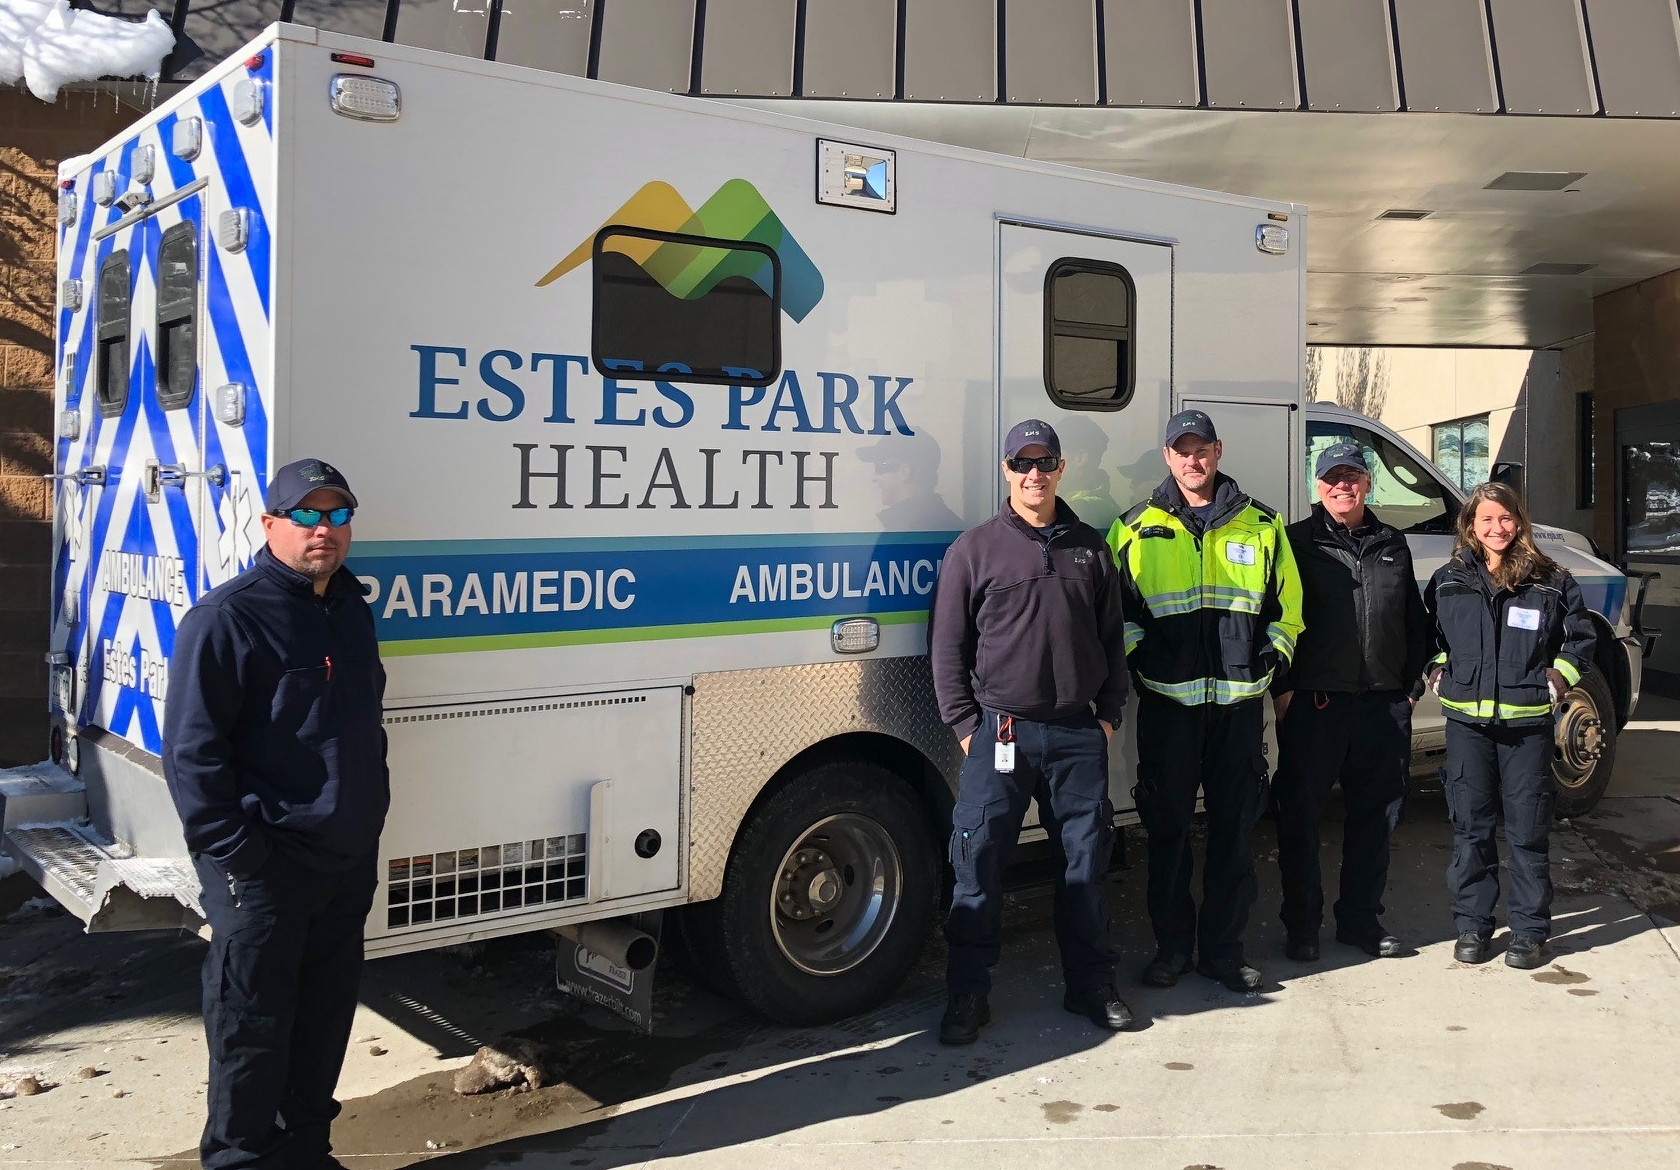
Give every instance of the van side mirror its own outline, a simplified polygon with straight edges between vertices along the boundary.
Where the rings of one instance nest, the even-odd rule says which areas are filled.
[[[1494,465],[1490,478],[1490,482],[1504,484],[1521,494],[1523,490],[1523,473],[1524,465],[1519,462],[1499,462]]]

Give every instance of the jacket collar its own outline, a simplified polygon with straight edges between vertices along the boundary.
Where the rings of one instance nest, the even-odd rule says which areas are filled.
[[[288,592],[301,596],[312,596],[314,591],[313,581],[277,560],[265,544],[254,556],[253,568],[263,572]],[[323,600],[334,599],[348,588],[352,590],[359,596],[362,592],[360,584],[347,568],[341,567],[329,580]]]
[[[1212,531],[1227,522],[1248,505],[1250,499],[1240,488],[1236,481],[1223,473],[1216,473],[1213,508],[1205,529]],[[1154,491],[1151,502],[1183,520],[1191,509],[1175,479],[1169,475]]]
[[[1024,534],[1036,540],[1040,538],[1037,530],[1018,514],[1006,497],[997,517],[1008,523]],[[1065,501],[1059,495],[1056,500],[1056,514],[1053,524],[1065,530],[1079,523],[1079,518]]]
[[[1368,537],[1386,538],[1398,531],[1381,521],[1367,506],[1365,523],[1359,530],[1349,530],[1330,517],[1326,507],[1320,502],[1312,505],[1311,514],[1315,523],[1314,528],[1315,536],[1322,540],[1339,541],[1356,531],[1363,533]]]

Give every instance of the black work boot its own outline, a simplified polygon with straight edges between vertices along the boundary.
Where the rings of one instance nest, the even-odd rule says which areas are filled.
[[[951,996],[941,1022],[939,1035],[940,1043],[948,1045],[967,1045],[976,1041],[981,1027],[990,1021],[989,1005],[986,995],[979,993],[962,993]]]
[[[1153,987],[1170,988],[1177,984],[1179,977],[1190,972],[1193,968],[1193,958],[1188,954],[1170,952],[1163,949],[1158,951],[1156,955],[1144,969],[1141,975],[1142,982]]]
[[[1077,991],[1070,989],[1065,993],[1063,1006],[1066,1011],[1085,1016],[1098,1026],[1110,1030],[1120,1030],[1125,1028],[1133,1021],[1133,1015],[1127,1004],[1120,998],[1113,983]]]
[[[1506,964],[1514,969],[1531,970],[1545,965],[1551,960],[1543,940],[1530,937],[1513,937],[1508,946],[1505,957]]]
[[[1467,964],[1481,964],[1489,958],[1489,937],[1473,931],[1463,931],[1459,935],[1453,954],[1455,961]]]
[[[1377,933],[1368,935],[1350,933],[1338,930],[1336,938],[1339,943],[1357,948],[1374,958],[1387,958],[1400,957],[1406,954],[1408,949],[1405,943],[1396,936],[1386,933],[1379,928]]]
[[[1222,984],[1228,989],[1240,993],[1257,991],[1263,985],[1263,976],[1261,972],[1249,965],[1241,958],[1214,961],[1202,960],[1196,967],[1197,973]]]
[[[1320,957],[1320,945],[1317,931],[1289,931],[1286,938],[1285,953],[1288,959],[1299,962],[1316,962]]]

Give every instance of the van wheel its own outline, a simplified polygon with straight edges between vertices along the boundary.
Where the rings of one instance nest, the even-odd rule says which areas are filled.
[[[1612,775],[1616,751],[1617,731],[1614,700],[1601,673],[1592,669],[1565,697],[1561,714],[1557,721],[1554,750],[1554,774],[1557,788],[1555,815],[1561,818],[1581,816],[1590,811],[1603,796]]]
[[[683,929],[701,961],[714,963],[711,984],[777,1022],[799,1025],[827,1023],[863,1012],[883,1001],[899,986],[921,954],[931,926],[940,889],[933,844],[923,806],[900,778],[877,764],[843,761],[822,765],[792,780],[751,814],[736,840],[719,899],[689,907]]]

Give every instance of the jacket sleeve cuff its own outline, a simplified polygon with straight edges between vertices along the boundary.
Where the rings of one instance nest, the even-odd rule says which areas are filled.
[[[1422,679],[1416,680],[1408,693],[1408,698],[1414,703],[1421,699],[1426,690],[1426,686]]]
[[[251,878],[273,854],[272,846],[254,830],[249,830],[238,839],[238,843],[230,849],[221,851],[220,855],[212,854],[213,859],[228,873],[239,878]]]
[[[1570,687],[1578,686],[1583,673],[1569,660],[1560,656],[1553,661],[1552,668],[1564,677]]]
[[[980,725],[982,714],[978,709],[971,713],[964,716],[950,726],[959,741],[974,734]]]

